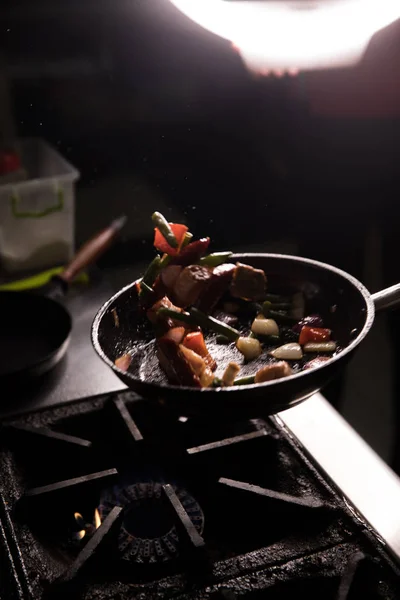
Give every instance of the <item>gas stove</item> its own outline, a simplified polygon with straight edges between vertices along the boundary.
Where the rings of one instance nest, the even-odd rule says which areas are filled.
[[[375,527],[363,517],[321,469],[282,418],[287,414],[293,419],[299,407],[281,415],[237,423],[205,422],[169,415],[164,408],[147,402],[126,390],[5,420],[2,426],[0,461],[0,598],[12,600],[64,598],[123,600],[127,598],[225,599],[290,598],[303,592],[308,598],[342,600],[356,598],[393,600],[400,597],[400,571],[395,542],[386,544],[380,534],[380,523]]]

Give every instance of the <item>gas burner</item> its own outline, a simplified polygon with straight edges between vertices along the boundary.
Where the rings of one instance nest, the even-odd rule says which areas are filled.
[[[99,509],[100,517],[103,521],[115,506],[123,507],[125,513],[119,537],[118,544],[123,559],[134,561],[138,563],[154,563],[165,562],[178,557],[180,544],[178,533],[174,524],[176,520],[166,499],[163,487],[165,481],[138,482],[116,485],[105,490],[101,495]],[[183,488],[171,482],[170,484],[183,507],[199,534],[204,530],[204,515],[197,501]]]

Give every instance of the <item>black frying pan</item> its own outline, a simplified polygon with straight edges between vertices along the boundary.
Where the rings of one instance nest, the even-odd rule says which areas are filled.
[[[139,313],[136,287],[134,283],[121,290],[102,306],[94,320],[92,328],[92,342],[98,354],[125,384],[146,398],[158,400],[180,415],[211,417],[251,417],[276,413],[296,405],[320,390],[344,368],[352,354],[368,333],[373,323],[375,310],[385,308],[400,303],[400,285],[371,296],[365,287],[350,275],[332,266],[315,261],[291,256],[271,254],[238,254],[231,257],[232,262],[239,261],[264,270],[267,276],[269,291],[281,293],[303,291],[306,301],[306,314],[319,313],[334,333],[335,338],[343,350],[323,365],[313,369],[303,371],[282,379],[261,384],[214,389],[210,388],[200,389],[170,385],[161,370],[155,355],[151,329]],[[209,336],[206,344],[222,368],[231,360],[238,360],[238,353],[233,344],[229,346],[218,345],[214,340],[214,336]],[[128,373],[115,367],[114,360],[128,351],[133,352],[133,359]],[[257,366],[250,362],[241,372],[255,372]]]
[[[79,251],[67,267],[38,293],[32,293],[4,291],[0,292],[0,377],[2,382],[10,383],[19,382],[41,375],[53,368],[66,352],[72,327],[71,318],[67,310],[59,301],[67,289],[68,285],[80,271],[96,260],[110,245],[125,222],[125,217],[116,220],[86,243]]]

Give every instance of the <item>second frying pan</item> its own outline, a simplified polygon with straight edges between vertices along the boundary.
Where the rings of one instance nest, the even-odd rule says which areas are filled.
[[[79,272],[92,263],[109,247],[125,223],[125,217],[113,221],[110,225],[84,244],[68,266],[38,293],[4,291],[0,292],[0,378],[2,382],[11,383],[42,375],[56,365],[66,352],[72,327],[72,320],[66,308],[58,301],[64,294],[69,284]]]

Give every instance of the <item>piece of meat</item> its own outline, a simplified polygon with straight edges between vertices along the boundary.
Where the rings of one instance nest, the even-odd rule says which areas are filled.
[[[292,369],[286,361],[282,361],[265,366],[256,372],[255,379],[255,383],[260,383],[269,381],[281,378],[288,376],[292,374]]]
[[[217,266],[213,271],[209,282],[201,294],[198,301],[198,308],[205,313],[208,314],[213,310],[223,295],[228,290],[234,274],[236,267],[234,264],[228,263],[224,263],[224,264]]]
[[[189,244],[175,257],[171,260],[170,265],[176,265],[187,266],[198,262],[200,259],[206,252],[210,243],[210,238],[209,237],[205,238],[202,238],[193,242]]]
[[[201,387],[200,379],[193,370],[190,363],[181,351],[180,346],[166,336],[163,336],[157,340],[157,355],[159,359],[160,365],[163,369],[171,383],[178,383],[184,386]]]
[[[212,275],[212,271],[210,268],[198,265],[191,265],[184,268],[175,282],[173,289],[173,299],[179,307],[185,308],[196,303],[200,295],[209,281]]]
[[[230,293],[235,297],[254,301],[261,300],[265,296],[267,280],[264,271],[241,263],[237,263],[230,286]]]
[[[161,271],[160,277],[162,282],[167,289],[172,289],[177,279],[181,272],[183,267],[179,265],[169,265]]]

